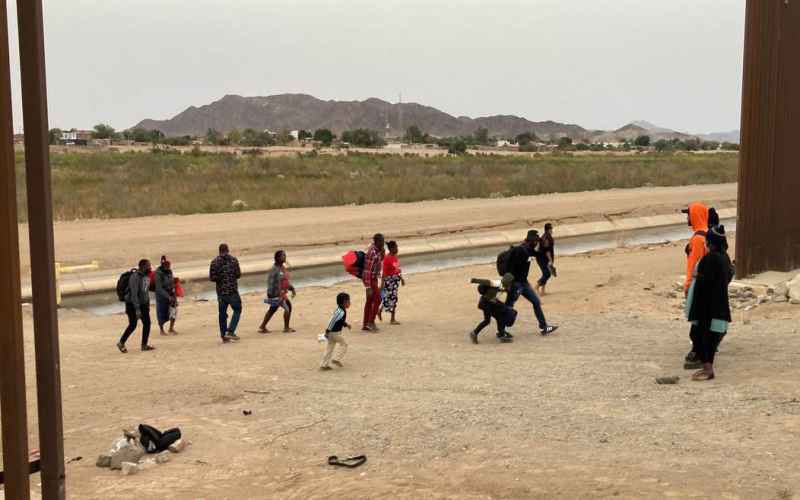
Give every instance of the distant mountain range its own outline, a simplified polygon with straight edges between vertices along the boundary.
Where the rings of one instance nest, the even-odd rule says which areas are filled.
[[[314,130],[326,127],[338,135],[347,130],[361,128],[381,130],[391,137],[403,136],[407,127],[415,124],[424,132],[437,137],[446,137],[472,134],[480,128],[486,128],[492,136],[509,138],[525,132],[534,132],[539,138],[552,139],[566,136],[574,139],[610,142],[635,139],[639,135],[648,134],[653,140],[692,137],[687,134],[661,128],[644,121],[634,122],[614,131],[592,131],[577,125],[548,121],[536,122],[512,115],[498,115],[474,118],[463,116],[456,117],[431,107],[413,103],[391,103],[375,98],[359,101],[324,101],[306,94],[281,94],[264,97],[247,97],[228,95],[210,104],[198,107],[192,106],[170,119],[162,120],[145,119],[134,127],[159,130],[168,136],[203,136],[210,128],[226,133],[234,129],[252,128],[258,130]]]

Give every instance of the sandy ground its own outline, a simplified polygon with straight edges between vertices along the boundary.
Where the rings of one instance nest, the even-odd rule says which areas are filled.
[[[346,333],[350,346],[344,368],[325,373],[317,370],[322,348],[316,339],[332,311],[335,293],[344,289],[354,296],[351,321],[357,327],[364,294],[356,281],[331,288],[303,289],[296,299],[295,335],[255,333],[264,310],[258,295],[247,296],[238,345],[221,345],[216,336],[216,303],[188,303],[181,306],[178,337],[153,336],[156,352],[120,354],[113,345],[123,326],[123,317],[102,318],[66,309],[61,316],[66,457],[84,457],[66,466],[69,498],[109,499],[382,498],[488,499],[493,498],[789,498],[800,489],[800,416],[798,307],[780,303],[756,308],[746,325],[739,312],[718,357],[716,381],[691,383],[681,364],[689,342],[677,299],[667,298],[682,270],[684,257],[681,243],[563,258],[544,307],[550,321],[562,325],[555,336],[539,337],[529,306],[522,300],[514,344],[496,344],[491,326],[483,333],[480,346],[470,344],[466,333],[479,321],[476,290],[466,282],[472,276],[494,276],[490,265],[409,276],[397,317],[404,323],[376,334]],[[168,463],[129,477],[93,465],[122,427],[142,422],[163,428],[179,426],[194,446]],[[369,462],[355,471],[327,467],[326,457],[367,454]],[[26,310],[27,360],[33,363],[30,311]],[[681,375],[678,385],[655,385],[655,376]],[[137,346],[138,332],[128,346]]]
[[[57,260],[67,264],[82,264],[98,259],[102,268],[115,270],[132,266],[143,256],[157,262],[161,254],[167,254],[175,263],[212,258],[220,241],[227,241],[236,255],[270,254],[280,247],[289,250],[317,245],[362,244],[378,230],[395,239],[494,229],[540,227],[547,221],[566,222],[594,221],[613,216],[642,216],[674,212],[693,201],[704,201],[720,207],[736,206],[736,184],[600,191],[493,199],[448,200],[414,203],[257,211],[235,213],[61,222],[55,224],[56,252]],[[23,273],[28,273],[30,268],[27,224],[21,224],[20,235]]]

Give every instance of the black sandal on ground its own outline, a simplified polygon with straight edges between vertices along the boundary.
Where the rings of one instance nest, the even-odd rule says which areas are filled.
[[[126,353],[128,352],[124,344],[123,344],[119,342],[116,345],[120,352],[122,353]]]
[[[362,465],[367,461],[367,457],[364,455],[357,456],[343,459],[340,460],[337,456],[330,456],[328,459],[328,464],[333,466],[337,466],[349,468],[354,468],[358,467]]]

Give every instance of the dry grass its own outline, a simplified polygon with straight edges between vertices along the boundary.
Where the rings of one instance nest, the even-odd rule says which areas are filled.
[[[451,198],[480,198],[605,189],[731,182],[736,180],[738,157],[730,154],[709,155],[566,156],[519,157],[507,156],[479,156],[421,158],[386,155],[308,156],[300,158],[238,157],[224,154],[134,153],[99,152],[94,154],[55,154],[51,156],[55,217],[60,220],[131,217],[162,214],[185,214],[233,211],[232,201],[243,200],[250,209],[265,209],[387,202],[410,202]],[[25,220],[22,157],[17,156],[20,218]]]

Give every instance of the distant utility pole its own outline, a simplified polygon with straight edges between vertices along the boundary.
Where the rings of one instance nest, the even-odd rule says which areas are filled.
[[[402,103],[403,105],[402,96],[402,92],[400,92],[399,95],[399,112],[398,127],[400,131],[401,134],[405,133],[404,132],[403,123],[403,108]]]

